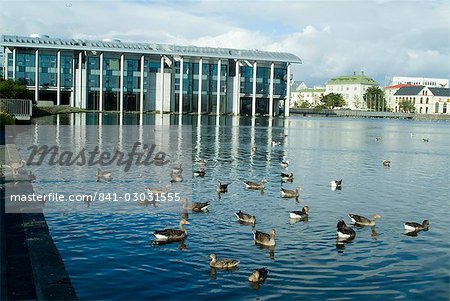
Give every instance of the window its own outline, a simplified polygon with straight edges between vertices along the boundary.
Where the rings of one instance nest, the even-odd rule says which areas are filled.
[[[435,104],[435,113],[439,113],[439,104],[437,101]]]

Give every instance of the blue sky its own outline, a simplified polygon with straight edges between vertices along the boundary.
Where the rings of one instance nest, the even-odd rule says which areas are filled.
[[[0,34],[28,35],[32,33],[43,33],[55,37],[82,38],[90,39],[119,38],[123,40],[202,46],[242,48],[291,52],[303,59],[303,64],[293,68],[294,80],[304,80],[308,86],[322,85],[332,77],[364,71],[383,85],[387,76],[417,76],[450,78],[450,1],[239,1],[235,0],[215,1],[18,1],[0,1]]]

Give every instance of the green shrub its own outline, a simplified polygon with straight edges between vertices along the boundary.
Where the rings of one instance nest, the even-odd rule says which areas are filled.
[[[10,115],[5,112],[0,111],[0,129],[4,129],[6,125],[14,125],[15,123],[15,122],[14,118],[10,116]]]

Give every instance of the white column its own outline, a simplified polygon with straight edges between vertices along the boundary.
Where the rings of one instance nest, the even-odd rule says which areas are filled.
[[[159,110],[161,114],[163,113],[164,95],[164,65],[165,57],[163,56],[161,56],[160,67],[160,101],[159,106],[157,101],[156,106],[156,110],[158,110],[158,106],[160,108]],[[162,115],[161,116],[162,118]]]
[[[59,49],[57,52],[57,103],[56,103],[59,107],[61,100],[61,52]]]
[[[269,116],[272,117],[273,117],[273,99],[274,81],[274,64],[272,61],[270,71],[270,78],[269,95]]]
[[[79,80],[78,78],[79,85],[78,96],[77,107],[80,108],[81,108],[82,96],[83,92],[82,81],[82,52],[79,52],[78,63],[78,68]]]
[[[124,54],[121,54],[120,59],[120,92],[119,97],[120,95],[119,101],[120,101],[119,105],[119,109],[120,113],[123,113],[124,97]]]
[[[240,64],[238,60],[236,61],[235,70],[234,86],[233,97],[233,115],[237,115],[239,114],[239,110],[240,90],[240,75],[239,77],[240,69]]]
[[[288,63],[287,68],[287,72],[286,91],[285,110],[284,115],[286,116],[284,117],[289,117],[290,109],[289,107],[290,105],[291,84],[291,79],[290,81],[291,73],[291,65],[292,64]]]
[[[200,58],[199,62],[199,66],[198,83],[198,115],[202,114],[201,113],[202,95],[202,62],[203,62],[202,58]]]
[[[220,102],[221,94],[220,96],[221,90],[221,59],[218,60],[217,69],[218,69],[217,74],[217,88],[216,105],[216,115],[219,115],[220,113]]]
[[[99,64],[100,73],[99,78],[99,107],[99,111],[103,111],[103,62],[104,56],[103,52],[101,52],[99,58],[100,61]]]
[[[76,88],[75,67],[75,54],[72,59],[72,91],[71,95],[70,104],[71,107],[75,107],[75,102],[76,92]]]
[[[145,60],[145,56],[143,55],[141,56],[140,69],[141,69],[140,76],[140,104],[139,106],[140,114],[143,114],[144,108],[144,72]]]
[[[179,88],[179,112],[180,116],[182,114],[183,106],[183,90],[184,72],[184,59],[185,58],[181,57],[180,62],[180,70],[179,75],[180,79]]]
[[[255,61],[253,65],[253,85],[252,102],[252,116],[255,116],[256,114],[256,88],[257,70],[257,62]]]
[[[9,54],[8,53],[8,49],[6,48],[4,48],[4,67],[5,65],[4,72],[5,72],[4,75],[5,80],[6,80],[10,79],[8,77],[8,66],[9,68],[8,62],[8,58]]]
[[[13,54],[13,66],[12,64],[13,69],[12,76],[13,76],[13,80],[16,80],[16,48],[14,48],[13,51],[12,56]]]
[[[37,102],[39,99],[39,51],[37,48],[35,51],[35,101]]]

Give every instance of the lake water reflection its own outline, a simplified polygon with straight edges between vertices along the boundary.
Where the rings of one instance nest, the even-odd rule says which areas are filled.
[[[192,191],[194,201],[211,201],[208,213],[189,213],[188,238],[183,242],[156,246],[151,244],[153,230],[176,226],[183,211],[180,204],[158,204],[157,208],[150,206],[130,206],[126,214],[103,212],[94,205],[79,207],[77,211],[63,212],[45,212],[49,226],[80,300],[112,299],[157,300],[222,299],[386,300],[449,300],[449,198],[450,126],[449,122],[376,119],[356,119],[291,117],[287,119],[208,117],[182,116],[182,125],[192,125],[192,160],[207,159],[205,178],[192,178]],[[336,222],[342,218],[349,224],[348,212],[368,216],[376,213],[381,215],[375,228],[356,228],[356,238],[352,243],[338,244],[336,240]],[[254,245],[251,226],[238,223],[233,213],[239,210],[253,214],[257,219],[255,229],[265,232],[277,229],[276,245],[273,249]],[[101,124],[180,124],[179,116],[146,115],[140,120],[138,115],[126,115],[121,123],[115,113],[101,116]],[[97,183],[87,177],[79,185],[80,190],[121,189],[143,191],[146,181],[122,177],[109,183]],[[100,118],[95,114],[75,114],[36,120],[42,124],[98,124]],[[241,261],[239,268],[231,271],[210,269],[208,255],[213,252],[220,258],[233,258]],[[37,192],[47,190],[59,184],[47,179],[51,173],[51,166],[32,169],[38,180],[34,185]],[[430,229],[415,236],[404,235],[403,222],[430,219]],[[265,267],[269,270],[268,280],[258,286],[251,286],[247,279],[253,269]],[[264,176],[268,181],[264,193],[244,189],[243,180],[259,181]],[[307,204],[310,209],[308,221],[297,221],[289,219],[289,211],[300,209]],[[302,187],[299,199],[282,199],[279,192],[281,187],[293,189],[298,185]],[[218,181],[230,183],[229,190],[218,198],[215,189]],[[293,183],[280,183],[280,171],[293,172]],[[330,181],[343,178],[342,190],[330,190]],[[285,158],[290,161],[288,169],[282,169],[279,162]],[[391,160],[391,167],[382,166],[382,160]],[[258,147],[256,153],[252,153],[252,146]],[[426,137],[430,142],[421,142]]]

